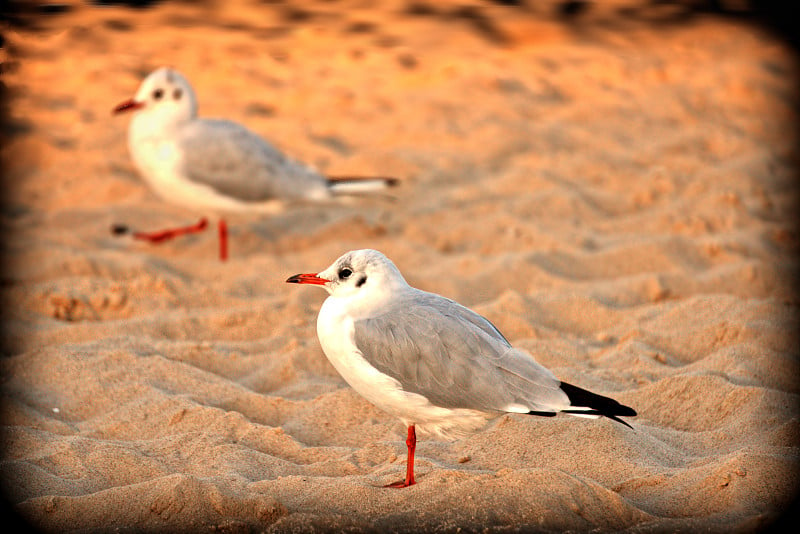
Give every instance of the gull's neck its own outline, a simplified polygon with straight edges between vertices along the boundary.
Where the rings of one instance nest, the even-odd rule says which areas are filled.
[[[184,117],[167,114],[162,114],[151,111],[140,111],[134,115],[130,123],[129,130],[130,137],[135,138],[159,138],[170,137],[175,130],[186,125],[196,118],[192,116]]]
[[[394,300],[399,298],[407,292],[413,290],[402,277],[374,281],[375,285],[371,286],[368,290],[360,291],[343,296],[333,294],[328,297],[332,305],[355,320],[364,319],[381,315],[388,305]]]

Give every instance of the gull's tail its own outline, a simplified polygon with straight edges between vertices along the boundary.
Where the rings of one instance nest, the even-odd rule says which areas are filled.
[[[356,195],[378,193],[386,190],[397,185],[400,181],[396,178],[390,177],[371,177],[349,176],[339,176],[335,177],[328,177],[327,184],[330,191],[335,195]]]
[[[613,399],[599,395],[564,382],[561,382],[560,389],[566,393],[572,407],[560,411],[571,415],[595,418],[601,416],[606,417],[632,428],[628,423],[618,418],[618,416],[637,416],[636,411],[629,407],[623,405]]]

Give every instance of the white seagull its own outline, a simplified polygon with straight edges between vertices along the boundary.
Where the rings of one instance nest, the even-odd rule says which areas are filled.
[[[513,347],[494,325],[482,316],[447,298],[411,287],[393,263],[380,252],[366,249],[347,252],[318,274],[298,274],[286,279],[288,283],[321,285],[330,294],[321,307],[317,321],[318,338],[326,356],[341,375],[357,392],[382,410],[401,419],[408,426],[406,478],[387,487],[406,487],[414,484],[414,456],[417,427],[426,432],[446,438],[455,438],[483,427],[489,419],[510,412],[554,417],[559,412],[590,418],[604,416],[628,426],[619,416],[636,416],[635,410],[611,399],[561,381],[550,371],[536,362],[529,353]]]
[[[194,209],[218,212],[248,212],[275,213],[283,208],[286,202],[327,201],[339,195],[356,195],[381,191],[397,182],[395,178],[377,177],[325,177],[309,167],[288,157],[256,134],[239,124],[228,120],[198,118],[196,96],[188,80],[176,70],[164,67],[150,73],[141,84],[134,98],[126,101],[114,108],[114,113],[135,111],[128,130],[128,147],[136,168],[154,192],[166,201]],[[185,234],[203,231],[208,225],[204,217],[195,225],[156,232],[133,232],[134,237],[152,242],[159,242]],[[219,218],[220,258],[227,259],[227,227],[224,219]],[[115,225],[111,230],[116,234],[129,233],[125,225]]]

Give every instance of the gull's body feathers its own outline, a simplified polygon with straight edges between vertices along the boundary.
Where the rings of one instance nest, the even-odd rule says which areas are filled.
[[[356,324],[337,300],[329,297],[323,305],[318,318],[317,331],[323,350],[331,363],[350,386],[369,401],[388,414],[398,417],[407,425],[416,424],[422,431],[433,433],[443,437],[456,437],[464,433],[482,427],[489,417],[484,411],[467,408],[453,408],[434,404],[422,391],[403,383],[403,377],[368,359],[376,353],[372,350],[362,351],[356,343]]]

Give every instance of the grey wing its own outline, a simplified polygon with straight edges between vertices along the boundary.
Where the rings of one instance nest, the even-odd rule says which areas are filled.
[[[539,364],[528,354],[513,347],[488,320],[451,300],[420,291],[408,298],[395,302],[387,312],[377,317],[355,321],[355,343],[367,361],[380,371],[398,380],[405,391],[422,394],[435,405],[447,408],[466,408],[482,410],[513,411],[554,411],[569,406],[569,400],[560,388],[560,382],[551,372]]]
[[[222,120],[199,119],[190,122],[178,132],[178,142],[183,154],[183,172],[191,181],[209,186],[220,193],[244,202],[257,202],[276,198],[297,199],[312,195],[315,191],[326,187],[324,178],[308,168],[288,158],[269,143],[246,128],[233,122]]]

